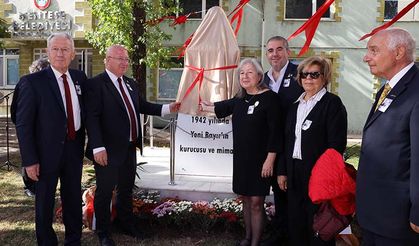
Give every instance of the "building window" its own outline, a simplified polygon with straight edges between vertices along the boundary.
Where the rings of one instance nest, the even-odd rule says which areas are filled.
[[[396,16],[402,9],[412,2],[411,0],[385,0],[384,4],[384,20],[390,20]],[[399,20],[400,21],[419,21],[419,5],[416,5]]]
[[[0,77],[1,81],[0,86],[5,87],[14,87],[17,83],[19,79],[19,49],[0,49]]]
[[[285,19],[308,19],[324,4],[326,0],[285,0]],[[322,17],[325,18],[331,19],[334,13],[334,9],[333,4],[332,4]]]
[[[183,59],[179,63],[179,60],[177,60],[177,57],[172,57],[174,63],[178,63],[178,66],[168,69],[159,68],[158,71],[158,99],[161,100],[176,100],[179,85],[183,71]]]
[[[203,1],[195,0],[179,0],[179,4],[183,11],[180,15],[183,15],[195,12],[195,13],[189,16],[190,19],[200,19],[204,17],[207,10],[208,11],[211,7],[216,6],[220,6],[220,0],[201,0]]]
[[[75,57],[71,63],[70,68],[79,70],[84,71],[87,76],[90,77],[92,76],[92,59],[93,53],[91,48],[85,48],[87,49],[80,48],[76,48],[75,51],[76,52]],[[37,48],[39,49],[34,49],[34,60],[41,58],[46,58],[47,56],[45,49],[41,49]]]

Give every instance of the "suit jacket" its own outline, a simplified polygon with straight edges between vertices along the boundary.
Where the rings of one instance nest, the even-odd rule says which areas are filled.
[[[87,81],[85,97],[86,105],[86,125],[88,136],[88,142],[86,156],[93,161],[93,149],[100,147],[105,147],[108,155],[108,165],[121,165],[126,158],[130,142],[130,121],[123,99],[107,73],[104,72]],[[142,142],[140,118],[140,113],[151,115],[161,115],[162,105],[146,102],[140,95],[138,84],[134,81],[124,76],[123,79],[127,84],[128,90],[134,106],[138,121],[138,135],[136,146],[142,149]]]
[[[327,92],[316,104],[304,121],[310,120],[311,124],[308,129],[302,130],[301,141],[302,161],[304,164],[305,170],[303,179],[307,182],[308,189],[308,181],[311,174],[311,170],[318,159],[328,148],[332,148],[341,153],[345,151],[347,140],[347,115],[345,107],[339,97],[331,93]],[[280,162],[280,166],[279,175],[288,175],[288,187],[292,187],[294,176],[293,168],[294,164],[292,158],[295,140],[295,131],[297,112],[299,102],[295,102],[291,107],[288,113],[285,130],[285,162]]]
[[[281,105],[283,116],[286,117],[289,108],[298,98],[304,91],[302,87],[300,86],[296,80],[297,72],[297,65],[293,64],[294,63],[289,62],[283,77],[282,82],[280,88],[278,92],[279,98]],[[264,83],[269,86],[270,79],[267,74],[267,71],[264,75]],[[289,86],[285,87],[284,82],[285,80],[289,80]]]
[[[392,238],[406,238],[411,231],[409,222],[419,225],[419,69],[414,65],[401,79],[390,92],[387,98],[393,100],[384,112],[374,111],[377,102],[375,102],[364,126],[362,143],[357,180],[357,215],[360,225],[364,228],[377,234]],[[383,89],[382,87],[376,97],[379,98]]]
[[[290,62],[289,62],[285,71],[278,93],[279,97],[278,98],[281,108],[280,113],[280,123],[279,127],[281,128],[281,146],[284,146],[283,139],[283,130],[288,112],[289,109],[292,105],[305,90],[300,86],[296,80],[297,70],[298,66]],[[280,173],[280,166],[279,162],[286,162],[283,153],[283,149],[282,147],[276,159],[275,164],[275,170],[278,176]],[[266,72],[264,76],[263,84],[264,83],[269,86],[270,79]],[[284,81],[289,79],[289,86],[284,87]]]
[[[31,74],[23,76],[18,83],[19,85],[19,94],[16,102],[16,128],[22,161],[24,167],[39,163],[41,172],[57,171],[60,163],[67,134],[67,118],[63,101],[56,78],[51,68],[51,66],[41,71]],[[83,122],[83,115],[84,117],[82,96],[78,95],[81,111],[81,127],[76,136],[76,141],[78,141],[80,147],[74,155],[79,157],[81,164],[83,157],[84,150],[85,132]],[[82,71],[69,69],[69,72],[74,85],[79,85],[82,92],[86,76]]]

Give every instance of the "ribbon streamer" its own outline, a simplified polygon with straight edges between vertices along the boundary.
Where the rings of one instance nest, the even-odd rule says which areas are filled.
[[[205,71],[224,70],[233,69],[238,67],[237,65],[233,65],[220,67],[210,69],[198,68],[193,66],[187,65],[185,65],[185,67],[198,72],[198,74],[194,81],[191,84],[186,91],[181,101],[182,102],[190,93],[193,90],[197,83],[199,83],[198,92],[198,102],[201,103],[201,100],[200,93]]]
[[[360,41],[371,36],[380,31],[388,28],[389,27],[402,17],[419,2],[419,0],[415,0],[412,2],[404,8],[390,21],[372,30],[370,33],[366,34],[359,39],[359,41]]]
[[[299,56],[303,55],[304,53],[308,51],[310,45],[315,33],[321,19],[323,15],[334,1],[335,0],[327,0],[316,12],[313,16],[309,19],[298,29],[291,35],[288,37],[288,41],[297,36],[302,32],[305,31],[306,41],[303,47],[300,51],[298,55]]]
[[[241,0],[239,3],[227,17],[228,17],[234,13],[234,14],[231,19],[230,23],[233,28],[233,24],[237,19],[237,23],[234,31],[236,37],[237,35],[241,25],[243,13],[243,7],[251,0]]]
[[[185,42],[182,46],[182,47],[179,48],[178,51],[180,53],[178,57],[178,60],[182,58],[185,55],[186,49],[190,43],[193,37],[194,33],[192,33]]]

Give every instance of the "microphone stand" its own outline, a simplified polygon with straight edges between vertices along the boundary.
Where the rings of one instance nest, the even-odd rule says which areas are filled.
[[[6,99],[6,149],[7,159],[0,167],[1,168],[5,166],[7,166],[7,170],[10,171],[11,169],[11,167],[18,167],[10,161],[9,142],[9,105],[8,100],[9,102],[9,96],[14,93],[14,90],[12,91],[1,98],[0,99]]]

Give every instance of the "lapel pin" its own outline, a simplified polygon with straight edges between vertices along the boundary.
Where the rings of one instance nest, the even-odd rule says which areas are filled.
[[[131,84],[126,83],[127,88],[131,91],[133,91],[133,90],[130,85]]]

